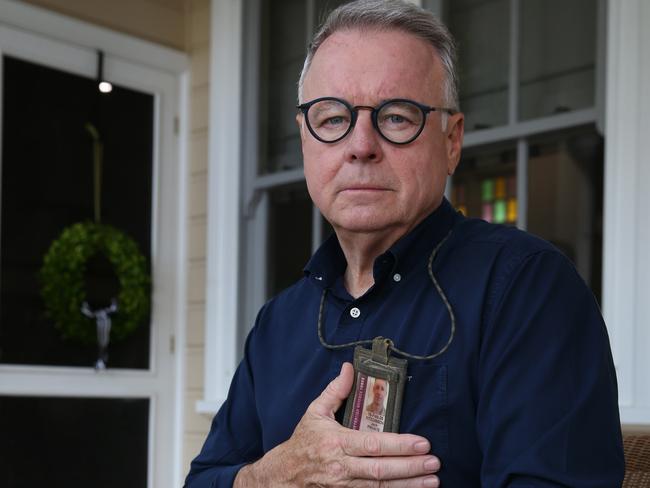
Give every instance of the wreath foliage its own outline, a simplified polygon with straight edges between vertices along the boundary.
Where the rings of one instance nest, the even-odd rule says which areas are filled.
[[[94,320],[83,315],[80,310],[86,298],[84,287],[84,277],[88,260],[98,253],[103,254],[112,265],[120,286],[120,291],[117,298],[118,310],[111,318],[111,339],[120,340],[131,334],[145,319],[149,311],[149,291],[150,279],[147,271],[146,260],[139,250],[136,243],[124,233],[112,226],[87,222],[81,222],[65,228],[59,237],[53,242],[45,255],[40,273],[42,297],[45,303],[47,315],[55,322],[56,328],[60,330],[64,338],[72,338],[88,344],[97,342],[97,334]]]

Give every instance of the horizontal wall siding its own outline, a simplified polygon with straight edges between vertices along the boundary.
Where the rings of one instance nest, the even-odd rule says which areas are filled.
[[[187,0],[34,0],[22,0],[25,2],[92,23],[160,44],[180,50],[187,50],[185,30],[186,25],[185,14]]]
[[[210,0],[188,0],[187,5],[186,28],[186,44],[190,58],[191,82],[189,153],[190,170],[189,179],[190,183],[187,220],[188,230],[188,284],[185,357],[184,428],[183,451],[184,469],[188,471],[191,460],[198,454],[209,429],[211,418],[196,412],[196,402],[203,398],[204,374],[204,326],[205,308],[207,180],[209,105]]]

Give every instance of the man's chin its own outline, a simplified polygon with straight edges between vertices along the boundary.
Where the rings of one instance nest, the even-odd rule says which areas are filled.
[[[350,233],[366,234],[379,233],[383,233],[400,226],[395,220],[388,219],[384,216],[365,215],[352,218],[342,218],[333,223],[335,230]]]

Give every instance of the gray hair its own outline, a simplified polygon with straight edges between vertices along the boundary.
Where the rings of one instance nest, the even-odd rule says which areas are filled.
[[[455,41],[446,27],[439,19],[430,12],[411,3],[400,0],[358,0],[343,5],[332,11],[313,38],[308,50],[298,84],[298,101],[302,104],[303,84],[316,52],[325,40],[337,31],[372,28],[382,30],[399,30],[419,38],[432,45],[438,54],[445,73],[445,80],[443,90],[444,102],[448,108],[459,110],[458,95],[458,76],[456,70],[456,46]]]

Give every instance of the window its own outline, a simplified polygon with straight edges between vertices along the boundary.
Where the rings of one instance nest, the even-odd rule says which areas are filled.
[[[499,0],[422,1],[424,7],[440,13],[459,43],[460,105],[466,116],[466,141],[462,160],[447,197],[470,216],[525,228],[555,243],[572,258],[596,294],[600,294],[600,257],[602,218],[603,143],[596,129],[596,93],[598,69],[598,0],[543,1]],[[296,84],[307,46],[320,19],[343,1],[283,2],[268,0],[248,2],[247,7],[257,20],[247,26],[251,33],[258,21],[261,34],[246,48],[257,64],[250,64],[246,77],[260,79],[256,88],[261,110],[243,124],[247,127],[257,124],[257,151],[243,164],[257,168],[253,172],[245,170],[244,181],[249,234],[257,244],[249,247],[249,252],[263,257],[263,271],[256,265],[253,274],[247,273],[248,289],[243,323],[252,324],[254,313],[265,300],[299,277],[308,256],[323,241],[323,219],[316,210],[308,211],[309,202],[303,180],[298,128],[295,122]],[[581,235],[566,235],[560,230],[569,216],[584,223],[580,229]],[[583,201],[578,202],[571,198],[571,183],[579,186]],[[264,274],[265,287],[250,284]],[[286,279],[275,279],[284,272]],[[246,262],[256,260],[250,254]]]
[[[250,108],[243,111],[250,116],[244,122],[246,137],[255,138],[257,142],[244,159],[244,205],[247,222],[244,238],[247,242],[247,256],[244,261],[246,295],[241,308],[241,323],[246,324],[239,335],[240,347],[259,307],[268,299],[301,277],[303,268],[312,253],[330,232],[329,226],[311,203],[304,183],[299,131],[295,120],[297,97],[297,82],[304,60],[307,45],[320,21],[332,10],[346,1],[336,0],[255,0],[245,3],[248,32],[261,34],[248,37],[245,57],[252,60],[245,69],[245,78],[259,80],[250,95]],[[255,100],[259,100],[259,111],[253,109]]]
[[[539,233],[572,253],[578,268],[598,296],[600,292],[600,256],[602,217],[602,139],[599,134],[601,105],[602,41],[602,0],[537,1],[507,0],[423,0],[419,3],[441,15],[460,42],[461,107],[466,115],[467,129],[461,165],[448,190],[448,197],[456,206],[465,206],[469,216],[485,217]],[[231,7],[221,6],[213,12],[213,25],[223,25],[214,48],[242,42],[243,70],[230,73],[212,71],[213,76],[234,87],[243,87],[241,132],[235,132],[241,142],[241,198],[227,200],[242,207],[241,221],[223,226],[224,215],[209,216],[208,228],[215,228],[211,250],[228,272],[224,276],[208,263],[208,284],[232,277],[234,268],[228,262],[229,252],[242,250],[231,292],[212,298],[208,288],[206,314],[206,388],[218,384],[198,406],[200,411],[215,411],[225,396],[248,330],[262,304],[288,283],[302,276],[302,265],[332,230],[308,200],[303,174],[298,129],[295,123],[296,85],[308,43],[322,16],[343,2],[314,0],[282,2],[275,0],[241,0]],[[539,212],[537,206],[549,204],[551,196],[542,192],[536,176],[554,167],[556,178],[565,174],[563,165],[568,161],[570,173],[580,181],[584,201],[573,203],[572,215],[587,222],[582,228],[588,235],[567,235],[562,227],[545,221],[560,217],[568,200],[556,194],[565,191],[556,179],[545,183],[556,192],[552,211]],[[226,22],[237,21],[237,9],[241,7],[244,33],[228,30]],[[232,163],[223,152],[211,162],[216,173]],[[221,132],[231,134],[232,119],[215,125],[215,140]],[[225,49],[211,62],[214,67],[233,60]],[[209,195],[236,194],[216,181]],[[588,150],[575,152],[572,140],[578,132]],[[216,237],[223,233],[236,236],[226,244]],[[216,118],[222,111],[222,105],[213,107]],[[237,343],[237,355],[230,352],[232,343]],[[231,153],[239,155],[239,146],[232,146]],[[558,25],[572,25],[572,29],[556,29]],[[214,324],[238,324],[218,329]],[[230,311],[217,317],[217,309]]]
[[[603,139],[598,130],[597,89],[603,61],[599,51],[600,0],[541,1],[535,0],[461,0],[457,1],[424,1],[425,6],[440,12],[459,44],[460,104],[466,118],[466,134],[462,160],[450,186],[449,198],[455,206],[469,216],[497,223],[515,225],[549,240],[568,256],[599,300],[601,293],[601,269],[604,156]]]

